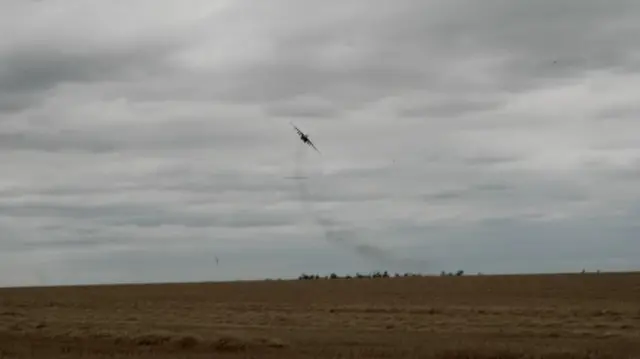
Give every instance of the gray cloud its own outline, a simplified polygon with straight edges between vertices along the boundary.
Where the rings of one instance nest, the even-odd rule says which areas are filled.
[[[30,102],[37,104],[58,87],[63,85],[76,83],[91,84],[125,81],[140,81],[153,76],[160,76],[169,69],[169,56],[177,49],[177,45],[172,43],[168,39],[160,42],[146,41],[138,43],[133,42],[101,47],[91,44],[56,43],[16,44],[0,54],[2,61],[0,68],[0,82],[2,86],[0,94],[9,98],[0,109],[3,112],[28,109]]]
[[[266,113],[271,116],[296,117],[325,118],[337,117],[341,112],[331,103],[321,98],[303,97],[295,97],[290,100],[278,103],[268,104],[266,109]]]
[[[506,0],[404,1],[375,4],[360,0],[346,1],[338,10],[313,2],[278,0],[271,3],[194,1],[188,6],[151,1],[122,4],[77,4],[70,6],[52,0],[45,2],[17,2],[5,7],[0,17],[0,159],[4,169],[0,185],[0,274],[0,285],[125,281],[144,281],[256,278],[265,274],[294,277],[302,272],[361,271],[383,269],[402,271],[476,270],[486,272],[631,268],[640,246],[636,243],[640,166],[638,107],[640,4],[631,0],[511,2]],[[311,151],[297,139],[289,121],[309,133],[322,154]],[[210,260],[214,254],[227,264],[218,268]]]
[[[416,107],[410,107],[400,111],[401,114],[408,117],[426,117],[430,116],[445,117],[454,117],[457,115],[468,113],[476,113],[484,110],[487,111],[500,107],[501,102],[494,100],[483,100],[461,99],[446,99],[429,105]]]

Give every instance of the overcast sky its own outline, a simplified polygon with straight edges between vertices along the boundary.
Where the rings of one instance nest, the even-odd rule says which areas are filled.
[[[433,273],[462,269],[469,273],[538,272],[635,269],[640,255],[640,41],[640,2],[633,0],[455,0],[341,1],[337,7],[318,1],[285,0],[181,1],[15,0],[2,2],[0,18],[0,285],[22,285],[161,281],[189,281],[295,277],[303,272],[350,273],[382,269]],[[315,152],[298,139],[290,121],[309,134],[321,153]]]

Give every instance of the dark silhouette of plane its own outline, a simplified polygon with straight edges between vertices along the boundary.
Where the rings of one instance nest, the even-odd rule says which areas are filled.
[[[291,124],[297,132],[303,142],[314,148],[319,154],[320,152],[310,140],[308,135],[303,133],[303,132],[294,125],[291,122]]]

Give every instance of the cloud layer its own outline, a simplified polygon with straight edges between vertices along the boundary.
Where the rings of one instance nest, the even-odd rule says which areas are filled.
[[[534,1],[405,0],[388,3],[352,0],[333,8],[312,1],[192,1],[188,6],[170,1],[99,2],[52,0],[10,3],[0,14],[0,144],[3,175],[0,179],[0,285],[62,284],[125,281],[210,280],[297,276],[302,272],[348,272],[384,269],[437,273],[441,270],[500,272],[631,269],[640,252],[637,241],[640,189],[639,95],[640,91],[640,3],[630,0]],[[299,141],[289,121],[308,132],[323,154],[316,154]]]

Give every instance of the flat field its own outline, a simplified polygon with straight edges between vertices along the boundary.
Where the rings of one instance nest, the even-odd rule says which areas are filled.
[[[640,358],[640,273],[433,277],[235,282],[222,283],[122,285],[0,289],[0,358],[279,358],[429,358],[464,359],[480,358],[617,359]]]

